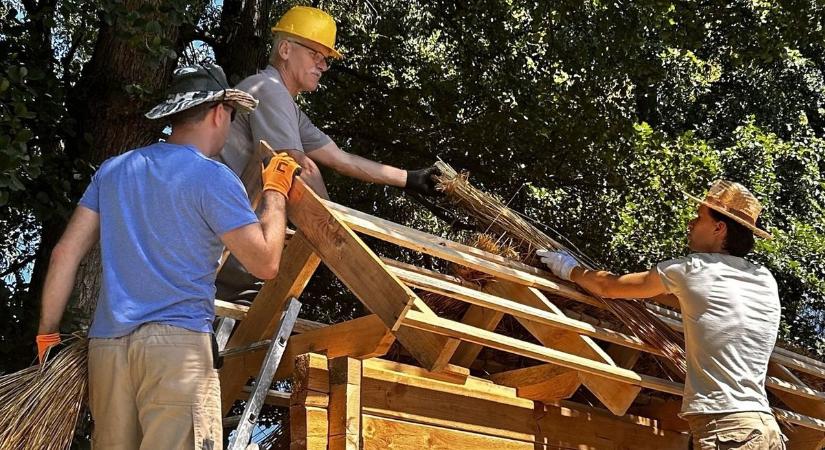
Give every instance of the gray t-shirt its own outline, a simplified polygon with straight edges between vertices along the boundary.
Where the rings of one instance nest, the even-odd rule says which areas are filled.
[[[232,123],[226,144],[217,159],[226,164],[240,177],[252,156],[257,154],[257,147],[259,140],[264,140],[275,150],[294,150],[310,152],[331,142],[331,138],[314,126],[307,116],[299,109],[294,99],[283,84],[281,76],[273,66],[267,66],[264,70],[241,81],[236,88],[249,93],[259,100],[259,106],[248,115],[238,115]],[[245,269],[234,257],[229,257],[216,280],[217,298],[227,300],[244,299],[251,300],[260,287],[261,281],[249,274]],[[260,183],[260,177],[248,180],[248,183]],[[244,186],[249,192],[249,185]]]
[[[685,334],[687,359],[687,376],[682,406],[682,415],[741,412],[771,412],[764,387],[769,359],[775,345],[780,318],[780,304],[776,281],[766,268],[731,255],[712,253],[695,253],[685,257],[663,262],[657,265],[657,270],[668,291],[679,298]]]
[[[219,158],[240,176],[247,164],[250,156],[254,154],[259,140],[265,140],[275,150],[286,150],[290,149],[308,152],[319,148],[331,142],[331,138],[314,126],[307,116],[299,109],[294,99],[283,84],[280,74],[273,66],[267,66],[264,70],[241,81],[235,88],[249,93],[259,100],[259,106],[248,115],[239,115],[232,124],[229,136]]]

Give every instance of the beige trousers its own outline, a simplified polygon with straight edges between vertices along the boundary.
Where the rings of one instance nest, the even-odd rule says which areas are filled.
[[[698,415],[690,415],[685,417],[689,424],[693,439],[693,450],[739,449],[744,450],[785,450],[784,437],[773,415],[759,412],[743,412],[739,413]]]
[[[112,339],[91,339],[89,343],[89,401],[94,424],[91,448],[97,450],[222,450],[222,433],[219,377],[212,365],[211,335],[162,324],[152,323],[142,326],[129,335]]]

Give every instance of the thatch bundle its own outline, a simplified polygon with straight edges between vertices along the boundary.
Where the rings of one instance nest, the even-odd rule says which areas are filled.
[[[486,233],[475,233],[467,238],[460,241],[465,244],[500,256],[512,259],[518,259],[519,255],[515,248],[508,239],[497,239]],[[470,306],[465,302],[436,293],[424,291],[419,295],[430,308],[440,316],[458,320]],[[460,279],[461,284],[475,289],[482,290],[487,282],[495,278],[486,273],[458,264],[451,263],[448,268],[448,273]]]
[[[44,364],[27,368],[11,374],[0,376],[0,450],[40,449],[45,450],[64,450],[69,448],[72,442],[77,422],[86,400],[87,390],[87,338],[79,336],[73,336],[65,341],[68,345],[52,358],[48,358]]]
[[[533,225],[526,219],[505,205],[497,198],[472,186],[466,173],[458,173],[446,163],[440,161],[435,164],[442,173],[437,178],[439,188],[451,202],[497,235],[507,236],[516,248],[526,255],[532,256],[537,249],[565,250],[577,259],[580,265],[589,269],[596,269],[596,264],[581,253],[562,244]],[[686,366],[683,338],[647,309],[643,303],[637,300],[621,301],[607,301],[600,299],[607,309],[613,313],[624,325],[646,343],[656,348],[672,362],[671,372],[680,379],[685,377]],[[535,260],[524,258],[526,262],[536,264]]]

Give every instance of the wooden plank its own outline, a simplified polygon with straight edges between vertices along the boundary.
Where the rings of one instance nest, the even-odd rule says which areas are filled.
[[[217,299],[214,301],[215,305],[215,316],[228,317],[238,320],[243,320],[246,316],[249,308],[250,307]],[[293,333],[298,334],[328,326],[328,324],[313,321],[308,319],[298,318],[293,328]]]
[[[366,424],[368,417],[372,417],[468,433],[480,437],[484,436],[526,442],[535,448],[577,448],[598,449],[602,448],[665,449],[685,449],[687,444],[686,435],[665,431],[657,428],[654,421],[630,416],[617,417],[582,405],[546,406],[514,397],[516,391],[472,378],[462,385],[428,379],[373,367],[373,360],[365,361],[362,382],[362,416],[364,420],[364,446],[370,446],[373,435]],[[426,430],[419,434],[427,436]],[[416,448],[430,448],[426,445]]]
[[[325,356],[311,353],[300,355],[295,359],[293,391],[290,410],[290,450],[326,450],[328,435],[328,411],[326,407],[308,406],[304,403],[306,399],[326,397],[328,403],[329,381],[328,361]]]
[[[498,384],[517,388],[519,397],[549,403],[554,403],[559,400],[568,398],[576,392],[581,384],[579,373],[573,370],[552,364],[542,364],[542,365],[512,370],[491,375],[490,379]]]
[[[825,398],[822,393],[809,388],[803,384],[801,380],[784,367],[773,363],[768,366],[768,380],[765,385],[784,403],[796,412],[809,416],[825,420]]]
[[[632,414],[651,418],[657,420],[660,427],[666,430],[682,432],[689,432],[689,424],[678,416],[681,410],[682,399],[677,399],[669,398],[665,399],[643,394],[640,395],[631,407]]]
[[[346,357],[342,357],[329,360],[330,384],[329,429],[329,450],[356,450],[360,448],[361,432],[361,361]]]
[[[504,316],[503,312],[492,310],[474,305],[471,305],[462,318],[461,322],[473,326],[490,331],[494,331]],[[474,344],[451,339],[451,342],[457,342],[458,345],[453,344],[455,349],[450,360],[452,364],[464,367],[470,367],[484,347]],[[449,347],[443,351],[450,352]]]
[[[380,317],[390,330],[394,331],[401,344],[426,368],[444,367],[449,361],[439,360],[440,349],[446,344],[447,338],[413,330],[400,330],[400,322],[418,297],[394,276],[374,253],[340,220],[328,209],[322,201],[298,176],[293,184],[288,203],[288,216],[313,246],[329,268],[362,302],[365,306]]]
[[[246,319],[241,322],[227,344],[226,350],[270,338],[274,335],[286,300],[291,297],[299,297],[320,262],[319,258],[314,252],[302,233],[297,233],[286,246],[282,254],[279,272],[275,279],[266,281],[247,313]],[[260,363],[253,367],[244,367],[245,358],[233,358],[226,361],[220,372],[222,407],[225,416],[245,385],[250,374],[258,371]]]
[[[327,409],[323,408],[296,405],[290,407],[290,435],[291,439],[290,450],[327,450],[328,435]]]
[[[638,374],[632,371],[552,349],[487,331],[475,328],[453,321],[441,318],[432,318],[415,311],[410,311],[404,321],[404,325],[465,340],[489,347],[542,361],[551,363],[621,382],[670,393],[681,395],[683,391],[683,385],[658,378]]]
[[[601,301],[579,291],[573,285],[560,281],[555,281],[550,273],[486,252],[456,243],[416,230],[329,202],[328,206],[335,211],[342,220],[354,230],[398,245],[402,247],[426,253],[497,277],[509,281],[546,290],[554,294],[603,308]]]
[[[614,366],[616,365],[610,356],[588,337],[579,335],[569,331],[547,326],[525,318],[518,318],[519,322],[535,337],[545,346]],[[578,378],[610,411],[617,415],[623,415],[636,397],[641,389],[640,387],[609,380],[586,373],[579,373]],[[502,297],[514,300],[522,304],[536,308],[548,313],[563,317],[564,315],[560,309],[536,289],[505,282],[489,283],[487,290]],[[569,383],[572,377],[568,376],[562,379]],[[541,392],[540,387],[534,386],[537,392]],[[567,394],[563,389],[558,393]],[[546,400],[553,397],[542,397]],[[570,397],[567,395],[558,399]]]
[[[292,376],[295,358],[299,355],[306,353],[316,353],[323,354],[330,358],[335,358],[346,356],[358,359],[374,358],[385,354],[395,340],[394,336],[386,327],[382,320],[375,315],[370,315],[292,336],[289,340],[280,364],[275,375],[275,379],[284,379]],[[247,375],[254,376],[262,361],[265,349],[242,356],[245,360],[244,366],[255,370]]]
[[[786,446],[786,450],[820,450],[825,448],[825,433],[808,428],[798,427],[788,427],[782,431],[788,439]]]
[[[606,328],[597,326],[516,302],[487,293],[444,281],[432,278],[425,275],[397,267],[392,267],[391,271],[404,281],[414,287],[437,293],[475,305],[506,313],[519,318],[592,337],[609,342],[642,350],[654,354],[659,354],[658,350],[644,343],[638,338]]]
[[[815,418],[802,414],[778,408],[773,408],[773,411],[777,418],[788,422],[794,424],[822,432],[825,432],[825,420]]]
[[[535,444],[531,442],[521,441],[456,430],[447,428],[379,417],[368,415],[363,415],[364,445],[364,450],[419,450],[423,449],[442,450],[468,450],[485,449],[508,450],[535,450]]]
[[[469,367],[481,351],[483,347],[473,344],[453,339],[447,341],[439,356],[439,360],[449,360],[452,364],[462,367]],[[500,312],[476,306],[471,304],[460,321],[470,325],[493,331],[505,314]],[[419,273],[429,277],[449,283],[465,286],[470,284],[459,278],[394,260],[382,257],[382,261],[389,266],[406,270],[407,272]]]

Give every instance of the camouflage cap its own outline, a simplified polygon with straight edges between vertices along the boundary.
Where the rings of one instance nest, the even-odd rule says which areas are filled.
[[[216,65],[201,66],[185,66],[176,70],[173,75],[173,83],[169,90],[167,99],[157,105],[144,115],[149,119],[157,119],[169,116],[204,103],[219,101],[230,103],[239,114],[248,113],[255,109],[258,102],[252,95],[240,90],[228,88],[228,83],[222,68]]]

